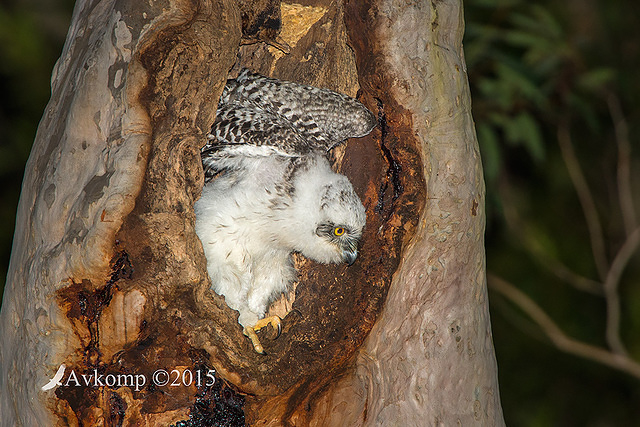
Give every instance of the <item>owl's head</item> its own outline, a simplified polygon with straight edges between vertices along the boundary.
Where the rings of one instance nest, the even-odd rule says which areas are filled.
[[[315,230],[315,235],[327,245],[320,244],[318,248],[326,246],[327,252],[324,256],[325,260],[317,259],[321,262],[345,262],[351,265],[356,260],[358,243],[366,222],[365,209],[347,178],[341,175],[337,175],[335,180],[322,188],[320,210],[321,214]]]
[[[318,165],[303,173],[303,183],[296,188],[297,203],[299,207],[303,208],[303,212],[298,210],[298,218],[303,220],[299,230],[295,230],[297,238],[296,250],[312,260],[323,263],[338,263],[345,262],[351,265],[356,260],[358,245],[366,220],[365,209],[347,177],[331,171],[327,164],[326,168]]]

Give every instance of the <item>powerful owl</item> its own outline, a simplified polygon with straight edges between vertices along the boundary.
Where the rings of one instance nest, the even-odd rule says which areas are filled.
[[[368,134],[376,125],[375,116],[359,102],[345,95],[328,90],[265,77],[244,69],[236,79],[228,80],[220,100],[215,121],[201,154],[205,175],[205,183],[201,198],[195,203],[196,231],[203,245],[213,290],[224,297],[228,306],[240,312],[239,322],[258,353],[264,352],[255,331],[270,324],[280,332],[280,319],[276,316],[264,319],[268,305],[288,290],[297,275],[291,255],[295,252],[320,263],[352,263],[356,260],[358,243],[366,221],[365,210],[348,179],[332,170],[326,154],[349,137],[359,137]]]

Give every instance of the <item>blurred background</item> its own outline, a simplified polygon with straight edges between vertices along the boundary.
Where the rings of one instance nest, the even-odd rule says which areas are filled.
[[[507,426],[640,426],[640,147],[639,143],[640,95],[640,2],[597,0],[536,1],[514,0],[465,0],[465,51],[473,103],[473,112],[482,154],[487,188],[487,261],[493,330],[499,369],[500,389]],[[4,286],[22,175],[38,123],[50,94],[49,81],[53,66],[62,49],[73,5],[69,0],[0,0],[0,287]]]

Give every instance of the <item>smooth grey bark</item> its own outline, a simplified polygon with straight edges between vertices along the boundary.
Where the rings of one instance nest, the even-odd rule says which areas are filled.
[[[126,93],[126,67],[130,61],[132,33],[112,2],[79,1],[76,5],[75,16],[62,54],[54,69],[52,79],[52,97],[42,118],[26,169],[17,215],[16,230],[0,320],[0,411],[3,425],[47,425],[55,422],[45,404],[50,394],[41,390],[67,355],[79,348],[80,338],[70,332],[69,325],[56,300],[55,291],[78,277],[102,282],[109,271],[113,238],[127,212],[131,210],[144,173],[149,127],[145,115],[128,105],[133,93]]]

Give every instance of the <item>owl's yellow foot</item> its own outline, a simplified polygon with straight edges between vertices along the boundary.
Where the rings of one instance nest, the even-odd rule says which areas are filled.
[[[252,327],[245,327],[243,331],[244,335],[248,337],[252,342],[254,348],[257,353],[261,354],[265,354],[264,350],[262,346],[256,333],[259,330],[268,325],[270,325],[277,330],[277,334],[276,338],[280,336],[281,330],[281,321],[280,317],[276,316],[273,316],[261,319]]]

